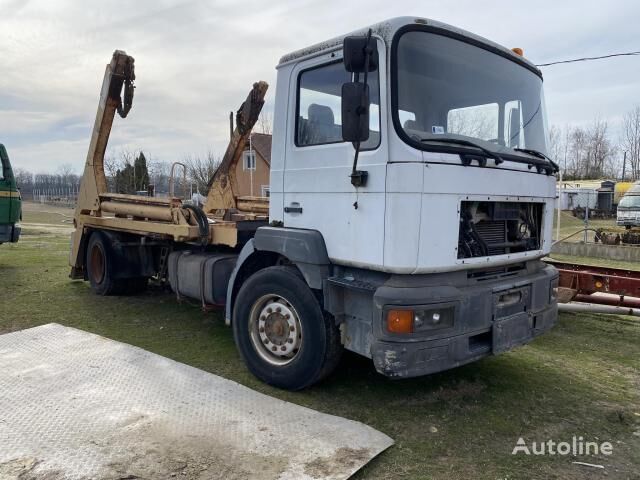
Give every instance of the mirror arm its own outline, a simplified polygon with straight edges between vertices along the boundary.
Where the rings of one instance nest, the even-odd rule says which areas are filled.
[[[368,173],[367,171],[357,170],[357,165],[361,144],[360,140],[359,142],[355,142],[355,151],[352,172],[350,176],[352,185],[355,187],[365,186],[367,181]],[[367,85],[370,60],[373,50],[370,46],[370,42],[372,33],[372,29],[368,29],[365,51],[366,57],[365,57],[364,80],[364,85]],[[366,111],[367,107],[366,105],[361,105],[359,115]],[[356,80],[358,75],[356,74]]]

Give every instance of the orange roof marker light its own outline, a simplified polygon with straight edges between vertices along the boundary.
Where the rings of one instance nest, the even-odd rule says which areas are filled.
[[[519,56],[523,57],[524,56],[524,52],[522,48],[516,47],[515,47],[511,49],[513,53],[514,53]]]

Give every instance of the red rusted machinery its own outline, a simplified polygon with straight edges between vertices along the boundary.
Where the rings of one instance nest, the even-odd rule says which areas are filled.
[[[558,289],[558,298],[560,303],[565,303],[573,301],[604,305],[619,306],[633,308],[640,308],[640,272],[631,270],[591,266],[558,262],[551,260],[546,260],[557,268],[560,274]]]

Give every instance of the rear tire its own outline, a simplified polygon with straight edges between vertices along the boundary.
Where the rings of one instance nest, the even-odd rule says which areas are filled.
[[[293,267],[274,266],[256,272],[242,285],[235,302],[232,324],[235,342],[240,354],[251,373],[268,384],[288,390],[299,390],[314,384],[330,374],[336,367],[342,352],[339,331],[332,317],[324,314],[315,295]]]
[[[113,270],[115,266],[111,245],[108,237],[101,232],[97,231],[92,233],[87,244],[86,257],[86,264],[87,274],[91,287],[96,294],[104,296],[123,294],[129,285],[127,279],[115,279]]]

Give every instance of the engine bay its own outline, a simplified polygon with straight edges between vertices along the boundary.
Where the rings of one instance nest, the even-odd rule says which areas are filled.
[[[458,250],[458,259],[493,256],[541,249],[541,228],[544,204],[531,202],[502,202],[480,201],[463,201],[460,208]]]

